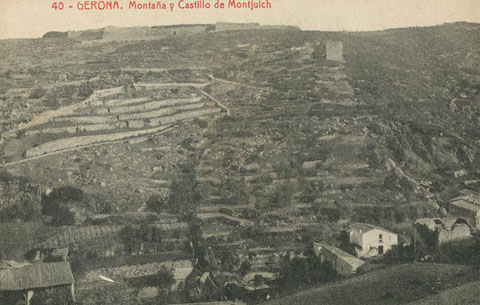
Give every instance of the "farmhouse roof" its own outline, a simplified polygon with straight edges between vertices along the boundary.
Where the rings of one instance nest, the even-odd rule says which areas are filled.
[[[334,255],[340,258],[352,266],[357,267],[361,267],[364,263],[364,261],[340,249],[336,247],[328,245],[318,243],[314,243],[315,245],[326,249],[326,250],[330,252]]]
[[[480,206],[472,203],[462,198],[460,198],[456,200],[450,202],[451,205],[471,211],[476,212],[480,210]]]
[[[64,285],[73,283],[74,279],[69,262],[56,262],[54,263],[42,263],[29,265],[17,268],[3,269],[0,270],[0,291],[9,291],[24,290],[38,288],[43,288]]]
[[[363,234],[375,229],[393,234],[396,234],[381,227],[370,224],[364,223],[354,223],[348,227],[348,231],[357,231]]]

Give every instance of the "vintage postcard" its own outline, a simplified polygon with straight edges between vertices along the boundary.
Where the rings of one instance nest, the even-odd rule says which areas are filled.
[[[473,0],[0,0],[0,305],[158,305],[169,304],[212,305],[455,305],[480,304],[480,1]]]

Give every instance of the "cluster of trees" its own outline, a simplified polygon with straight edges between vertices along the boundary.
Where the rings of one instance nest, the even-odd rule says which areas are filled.
[[[270,195],[268,199],[268,206],[271,207],[282,207],[287,205],[291,201],[292,197],[293,189],[290,183],[286,182],[277,186],[274,190]]]
[[[410,201],[415,190],[415,186],[409,180],[404,177],[399,177],[392,171],[389,175],[385,177],[383,184],[383,188],[386,190],[400,192],[403,194],[407,201]]]
[[[325,283],[333,281],[339,278],[337,272],[328,265],[320,262],[320,260],[312,253],[306,258],[296,258],[290,259],[287,255],[283,258],[280,269],[280,275],[278,281],[279,287],[288,289],[297,288],[314,284]]]
[[[29,98],[34,99],[39,99],[46,95],[46,90],[42,87],[37,87],[33,89],[29,96]]]
[[[190,163],[187,163],[180,166],[180,173],[172,182],[170,189],[170,193],[168,197],[154,196],[150,197],[147,202],[147,206],[150,211],[157,212],[168,211],[172,213],[178,214],[186,218],[194,217],[196,213],[196,207],[200,198],[200,195],[198,189],[198,182],[197,182],[194,170],[194,165]]]
[[[175,282],[173,273],[174,269],[173,268],[169,268],[163,265],[156,273],[151,275],[130,279],[127,281],[134,287],[140,287],[138,288],[147,287],[156,287],[162,290],[168,290]]]
[[[39,216],[41,213],[39,190],[35,185],[31,184],[27,178],[21,176],[16,178],[7,171],[0,171],[0,205],[7,205],[0,210],[0,221],[4,222],[23,221],[30,221]]]
[[[27,196],[27,197],[19,203],[13,204],[7,207],[0,211],[0,221],[5,222],[10,222],[19,220],[22,221],[32,221],[35,217],[39,216],[39,207],[37,202]]]
[[[94,92],[89,83],[83,83],[79,86],[78,91],[78,96],[81,97],[88,97],[94,93],[92,92]]]
[[[74,187],[68,186],[56,188],[50,194],[42,196],[42,213],[45,215],[51,216],[51,224],[56,226],[65,225],[71,225],[75,224],[75,215],[68,206],[78,204],[84,200],[84,194],[82,190]]]
[[[319,202],[315,202],[311,205],[316,216],[321,220],[331,222],[336,222],[341,219],[350,217],[352,209],[349,203],[341,200],[337,200],[332,203]]]
[[[480,239],[476,237],[470,240],[456,241],[443,244],[436,248],[436,249],[433,253],[433,261],[441,263],[454,264],[470,265],[480,269],[480,258],[478,254],[480,251]]]
[[[160,243],[164,234],[160,228],[153,226],[148,226],[147,224],[143,224],[138,228],[134,228],[131,226],[127,226],[120,230],[119,235],[126,252],[131,253],[135,251],[141,247],[142,243]]]

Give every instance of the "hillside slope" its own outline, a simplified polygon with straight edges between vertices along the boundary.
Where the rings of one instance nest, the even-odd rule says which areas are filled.
[[[437,295],[430,297],[420,301],[409,303],[409,305],[436,305],[440,304],[457,305],[475,305],[480,303],[480,284],[479,280],[474,282],[470,283],[446,290],[442,292]]]
[[[465,267],[451,265],[431,264],[411,264],[397,266],[373,272],[363,275],[305,291],[283,298],[276,299],[262,304],[289,305],[299,304],[308,305],[320,304],[325,305],[385,305],[404,304],[436,294],[443,289],[464,283],[473,277],[478,277],[478,273],[472,273]]]

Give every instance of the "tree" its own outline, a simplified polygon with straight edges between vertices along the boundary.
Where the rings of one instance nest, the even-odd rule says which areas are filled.
[[[63,207],[61,206],[56,209],[55,213],[52,214],[51,224],[55,226],[70,225],[74,225],[75,223],[75,217],[74,213],[70,211],[67,207]]]
[[[155,212],[159,213],[168,208],[168,199],[163,196],[157,195],[153,195],[147,200],[146,204],[149,211]]]
[[[19,220],[24,221],[30,221],[36,217],[40,215],[40,211],[38,202],[36,202],[31,198],[26,197],[28,196],[20,196],[20,202],[10,205],[0,211],[0,221],[6,222],[10,222]]]
[[[200,196],[197,187],[197,183],[194,171],[194,165],[189,163],[181,165],[181,173],[173,181],[170,187],[170,195],[168,201],[168,206],[170,210],[174,213],[176,213],[188,218],[189,217],[193,217],[196,213],[196,207],[198,200],[199,202]]]
[[[55,214],[60,205],[68,203],[68,202],[81,201],[84,199],[84,194],[82,190],[74,187],[68,186],[58,188],[54,189],[50,194],[42,196],[42,213],[48,215]]]
[[[126,226],[120,230],[118,234],[121,240],[124,247],[125,251],[126,252],[130,254],[136,249],[138,248],[140,243],[139,242],[136,238],[136,233],[134,229],[130,226]]]
[[[78,92],[78,96],[81,97],[88,97],[94,93],[92,92],[94,92],[89,83],[82,83],[79,87]]]
[[[51,225],[73,225],[75,222],[75,217],[73,211],[72,213],[68,207],[68,204],[74,202],[81,202],[84,198],[84,194],[82,190],[74,187],[68,186],[56,188],[48,195],[42,196],[42,213],[45,215],[52,216]]]
[[[270,196],[269,201],[270,206],[277,207],[282,207],[286,205],[291,201],[292,193],[293,193],[292,188],[290,183],[286,182],[282,184],[277,186],[274,191]]]
[[[46,94],[46,90],[44,88],[40,87],[37,87],[33,89],[29,97],[31,99],[37,99],[41,98]]]
[[[239,270],[240,275],[243,276],[244,276],[251,271],[251,265],[250,261],[246,260],[241,263]]]
[[[157,287],[162,290],[168,290],[175,282],[174,276],[173,273],[174,269],[173,268],[169,268],[163,265],[162,265],[159,270],[155,274],[148,276],[143,277],[141,280],[141,286],[144,286]]]
[[[290,260],[288,256],[284,256],[281,263],[279,281],[280,287],[297,287],[305,284],[320,283],[324,283],[338,279],[338,273],[328,265],[321,262],[317,257],[313,256],[306,258],[295,258]]]

